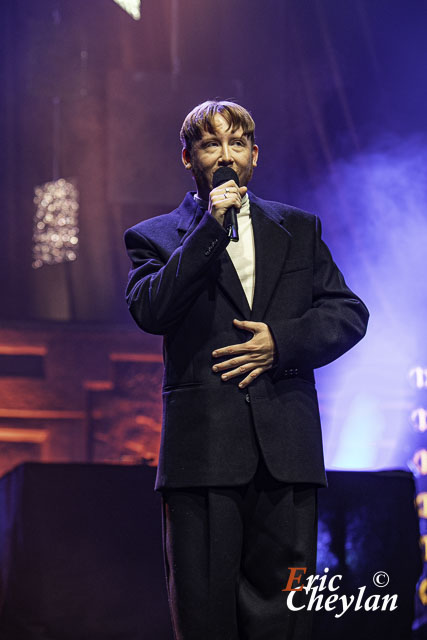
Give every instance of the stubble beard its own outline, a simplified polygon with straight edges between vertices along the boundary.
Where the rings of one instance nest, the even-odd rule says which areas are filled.
[[[213,178],[213,172],[209,181],[206,177],[205,172],[202,171],[196,162],[192,164],[192,171],[195,182],[196,182],[198,195],[205,200],[208,201],[210,192],[213,188],[211,182]],[[252,177],[254,168],[252,164],[252,158],[249,164],[247,165],[239,178],[240,184],[239,186],[247,186]]]

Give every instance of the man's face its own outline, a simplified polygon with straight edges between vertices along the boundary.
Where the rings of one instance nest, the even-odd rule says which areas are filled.
[[[213,119],[214,133],[203,131],[202,138],[194,143],[190,153],[187,149],[183,149],[182,158],[185,167],[192,170],[198,189],[198,195],[207,201],[212,187],[213,174],[220,167],[229,167],[237,173],[241,186],[246,186],[252,177],[253,169],[256,165],[258,156],[258,145],[253,145],[244,133],[241,127],[233,131],[222,115],[216,114]]]

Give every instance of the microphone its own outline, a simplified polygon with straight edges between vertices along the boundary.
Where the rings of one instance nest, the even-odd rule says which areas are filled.
[[[223,228],[226,230],[231,241],[235,242],[239,241],[238,228],[237,213],[235,207],[231,205],[224,216]],[[240,185],[237,173],[229,167],[220,167],[213,173],[213,187],[215,188],[233,179],[239,188]]]

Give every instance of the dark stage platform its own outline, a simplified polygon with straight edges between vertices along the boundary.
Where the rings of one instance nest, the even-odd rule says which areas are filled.
[[[164,583],[159,496],[153,492],[155,469],[150,467],[74,464],[50,464],[28,463],[18,467],[0,480],[0,640],[172,640]],[[410,639],[415,587],[421,568],[418,525],[414,504],[414,484],[411,474],[403,472],[328,472],[329,490],[320,490],[318,573],[325,576],[324,568],[329,567],[329,576],[340,574],[338,595],[359,596],[360,610],[354,611],[354,603],[344,615],[334,617],[343,609],[339,599],[334,610],[316,612],[314,640],[386,640]],[[395,611],[365,610],[376,603],[370,596],[398,595]],[[376,587],[373,581],[374,574],[380,575],[379,583],[385,582],[382,571],[389,575],[389,585]],[[326,597],[334,592],[318,592]]]

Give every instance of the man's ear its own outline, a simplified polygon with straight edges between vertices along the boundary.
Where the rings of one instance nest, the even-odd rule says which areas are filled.
[[[184,167],[188,170],[190,170],[192,168],[191,157],[189,152],[188,149],[184,148],[182,151],[182,160]]]
[[[253,167],[256,167],[257,165],[259,150],[259,149],[258,145],[254,144],[252,150],[252,163]]]

